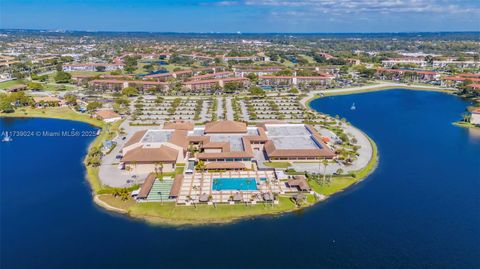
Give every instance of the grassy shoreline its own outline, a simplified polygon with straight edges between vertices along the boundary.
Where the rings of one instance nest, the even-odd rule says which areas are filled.
[[[124,214],[135,219],[141,220],[153,225],[180,226],[190,225],[191,226],[208,225],[227,224],[247,219],[251,219],[261,217],[272,217],[281,215],[304,209],[313,206],[322,201],[334,195],[343,191],[353,185],[360,183],[374,171],[378,164],[379,159],[377,146],[373,140],[365,134],[369,140],[372,147],[372,155],[367,165],[363,168],[353,173],[355,177],[349,176],[345,176],[335,177],[329,185],[320,186],[317,182],[310,180],[311,187],[318,194],[324,195],[325,199],[315,200],[314,195],[308,195],[306,202],[300,206],[295,205],[288,196],[284,195],[279,196],[280,203],[277,205],[267,205],[263,204],[251,205],[223,205],[211,206],[207,205],[187,206],[176,206],[175,203],[162,203],[154,202],[138,203],[131,205],[127,202],[122,202],[118,199],[108,196],[96,197],[102,202],[98,203],[101,207],[103,203],[109,205],[106,209]]]
[[[332,89],[332,92],[326,92],[323,96],[316,94],[312,97],[305,101],[305,106],[311,109],[310,104],[313,100],[324,97],[337,96],[343,95],[358,94],[374,92],[388,90],[401,89],[417,91],[430,91],[437,92],[450,93],[453,91],[439,87],[435,87],[433,88],[429,86],[414,85],[410,85],[386,86],[373,84],[371,85],[367,85],[362,87],[369,87],[365,89],[355,90],[353,87],[351,91],[347,91],[347,89],[349,88],[344,88],[346,91],[335,91],[337,89]]]
[[[369,161],[365,167],[359,170],[352,173],[353,176],[349,175],[335,176],[330,184],[326,185],[319,184],[318,182],[313,180],[309,180],[310,185],[316,192],[324,195],[328,197],[335,194],[343,191],[353,185],[357,184],[361,182],[371,174],[375,170],[378,165],[379,158],[378,149],[376,144],[370,137],[366,136],[368,139],[372,147],[372,153],[371,157]]]
[[[85,156],[84,163],[86,170],[86,178],[90,185],[92,190],[92,198],[95,203],[106,210],[126,215],[135,219],[141,220],[151,224],[176,226],[189,225],[198,225],[225,224],[247,219],[270,216],[276,216],[300,210],[314,205],[321,201],[316,201],[313,195],[307,195],[307,201],[300,206],[291,201],[290,197],[283,195],[279,197],[280,203],[277,205],[267,205],[263,204],[251,205],[218,205],[214,207],[209,205],[185,206],[177,206],[173,203],[136,203],[131,200],[125,202],[108,194],[109,188],[102,185],[98,175],[98,167],[87,166],[85,162],[87,156]],[[93,125],[101,129],[101,133],[92,141],[88,147],[89,152],[94,147],[101,145],[105,139],[112,139],[121,123],[121,121],[111,125],[64,107],[65,108],[54,108],[36,109],[28,108],[7,114],[0,114],[0,117],[33,118],[50,118],[79,121]],[[351,185],[364,179],[375,167],[377,159],[376,157],[369,160],[374,163],[371,167],[367,165],[366,172],[359,172],[359,177],[351,184],[341,184],[341,188],[329,193],[325,193],[327,197],[343,190]]]
[[[150,202],[138,203],[131,201],[121,201],[109,195],[96,195],[94,199],[96,204],[108,210],[123,214],[133,218],[153,225],[174,226],[192,226],[211,225],[228,224],[248,219],[252,219],[260,217],[273,217],[311,207],[317,203],[313,195],[308,195],[306,200],[302,205],[298,206],[286,195],[279,196],[280,203],[276,205],[270,204],[264,204],[248,205],[244,204],[228,205],[224,204],[213,206],[209,205],[183,206],[178,206],[173,202],[167,202],[163,203],[155,202]]]
[[[451,123],[456,126],[465,128],[480,129],[480,127],[470,123],[462,121],[459,121]]]
[[[15,112],[9,113],[0,113],[0,117],[7,118],[49,118],[66,120],[77,121],[83,122],[94,126],[102,129],[105,125],[105,123],[97,119],[90,117],[89,115],[78,113],[67,107],[59,107],[41,108],[37,108],[25,107],[23,108],[18,108]]]
[[[94,147],[101,146],[105,139],[111,138],[112,134],[106,131],[106,127],[110,125],[89,116],[89,115],[78,113],[67,107],[32,108],[28,107],[21,108],[12,113],[0,113],[0,118],[44,118],[77,121],[89,124],[98,128],[101,130],[100,134],[88,145],[88,152]],[[96,167],[87,166],[85,162],[87,157],[86,155],[83,161],[86,171],[86,180],[88,181],[93,192],[96,193],[104,189],[98,176],[98,168]],[[118,126],[121,122],[114,123]]]

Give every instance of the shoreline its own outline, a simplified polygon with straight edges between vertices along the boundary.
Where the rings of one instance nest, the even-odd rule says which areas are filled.
[[[0,113],[0,118],[37,118],[56,119],[63,120],[76,121],[86,123],[101,129],[105,126],[105,123],[101,121],[84,114],[79,113],[74,111],[68,107],[51,107],[49,108],[26,108],[25,111],[16,110],[15,112],[9,113]]]
[[[104,201],[100,200],[99,195],[94,195],[94,199],[97,204],[98,205],[109,211],[115,212],[132,218],[136,220],[140,220],[152,225],[169,226],[177,227],[184,226],[198,226],[219,225],[232,224],[246,220],[260,218],[270,218],[279,217],[283,215],[310,208],[318,204],[327,200],[332,197],[345,191],[351,187],[357,185],[362,182],[378,168],[379,158],[378,149],[375,142],[370,137],[365,134],[371,144],[373,149],[371,158],[366,167],[358,171],[362,175],[355,179],[351,184],[344,186],[333,193],[323,196],[323,198],[316,200],[312,203],[304,204],[302,206],[290,208],[290,209],[277,212],[267,212],[259,214],[252,214],[235,217],[211,219],[183,219],[167,218],[159,216],[155,216],[146,214],[141,215],[132,213],[130,210],[113,206]],[[268,205],[259,204],[250,206],[242,205],[238,205],[236,206],[250,207],[254,206],[265,207]],[[182,207],[188,209],[193,212],[197,210],[197,208],[192,206],[188,207],[184,206]],[[199,207],[213,207],[208,205],[199,205]],[[220,205],[226,207],[232,207],[232,205]],[[289,199],[285,196],[280,196],[285,199]]]
[[[38,110],[32,109],[25,113],[25,111],[18,111],[7,114],[0,114],[0,118],[44,118],[77,121],[89,124],[99,128],[101,132],[88,146],[87,154],[83,159],[83,164],[85,168],[85,178],[88,182],[92,191],[91,193],[93,202],[105,210],[124,215],[136,220],[140,220],[152,225],[181,226],[196,226],[213,225],[230,224],[245,220],[266,217],[272,217],[279,216],[312,207],[338,193],[342,192],[352,186],[361,182],[375,170],[378,164],[378,155],[375,142],[360,130],[368,139],[373,149],[368,165],[357,172],[362,175],[357,178],[353,178],[354,181],[340,188],[334,192],[319,199],[310,202],[306,201],[302,206],[292,205],[289,196],[280,196],[278,200],[282,200],[283,205],[269,205],[276,208],[272,211],[261,212],[261,209],[270,206],[265,204],[249,205],[218,205],[214,207],[206,205],[200,205],[196,207],[180,207],[180,211],[186,210],[193,214],[204,208],[211,210],[217,210],[218,207],[227,207],[231,212],[244,210],[242,208],[249,208],[253,213],[241,213],[236,216],[231,216],[216,218],[173,218],[163,217],[159,215],[141,214],[134,210],[141,206],[130,205],[126,208],[119,207],[101,199],[100,197],[107,196],[112,197],[108,191],[111,187],[102,185],[101,181],[98,174],[98,168],[89,166],[85,162],[92,147],[103,142],[110,133],[106,133],[106,127],[109,125],[85,115],[77,113],[69,108],[61,107],[63,108],[51,108]],[[283,208],[286,204],[287,208]],[[119,124],[124,121],[119,121]]]
[[[460,121],[455,121],[457,122],[453,122],[452,125],[459,127],[470,129],[480,129],[480,126],[477,126],[472,124],[468,122]]]
[[[444,88],[436,86],[420,85],[411,85],[400,83],[380,83],[378,84],[374,84],[356,87],[344,88],[339,88],[333,89],[312,91],[307,94],[307,96],[301,99],[300,102],[306,109],[311,109],[310,104],[313,100],[324,97],[336,96],[345,95],[367,93],[381,91],[399,89],[409,90],[430,91],[448,93],[450,93],[455,89],[451,88]]]

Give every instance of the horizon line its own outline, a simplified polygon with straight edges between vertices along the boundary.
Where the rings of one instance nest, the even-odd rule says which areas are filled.
[[[480,33],[480,30],[467,30],[445,31],[411,31],[373,32],[244,32],[240,31],[234,32],[216,32],[212,31],[206,32],[201,32],[163,31],[156,31],[134,30],[83,30],[61,29],[43,29],[21,28],[0,28],[0,31],[45,31],[54,33],[69,32],[77,32],[100,33],[138,33],[161,34],[230,34],[234,35],[251,34],[292,34],[296,35],[305,34],[409,34],[452,33]]]

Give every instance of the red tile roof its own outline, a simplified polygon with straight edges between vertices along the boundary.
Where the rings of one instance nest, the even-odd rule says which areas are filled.
[[[189,121],[177,121],[173,122],[168,122],[164,124],[163,129],[167,129],[184,130],[193,130],[194,128],[194,123]]]
[[[210,122],[205,125],[205,133],[246,133],[247,131],[247,127],[246,123],[242,122],[233,121],[227,120],[221,120],[223,121],[218,121]]]
[[[117,118],[121,117],[121,116],[112,110],[100,110],[96,112],[95,111],[95,115],[100,118],[103,119],[110,119]]]
[[[154,173],[150,173],[146,178],[143,184],[142,184],[141,188],[137,197],[143,199],[147,198],[156,179],[156,175]]]
[[[467,87],[475,89],[480,89],[480,84],[471,84],[467,85]]]
[[[176,197],[179,195],[183,181],[184,177],[182,174],[179,174],[175,176],[173,184],[170,191],[170,196],[172,197]]]
[[[122,162],[129,163],[134,163],[132,162],[141,163],[162,162],[175,163],[177,159],[178,154],[177,150],[164,145],[157,148],[138,147],[128,151],[122,159]]]
[[[141,130],[143,131],[138,131],[134,133],[130,139],[125,143],[124,147],[127,147],[133,144],[140,142],[143,137],[147,131],[148,130]]]
[[[110,79],[104,80],[97,80],[99,79],[90,81],[91,84],[122,84],[126,81],[120,80],[114,80],[112,79],[108,80]]]

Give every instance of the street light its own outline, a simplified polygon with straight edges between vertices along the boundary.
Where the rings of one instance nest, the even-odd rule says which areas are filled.
[[[161,203],[163,204],[162,193],[160,190],[157,194],[161,195],[160,196]]]

